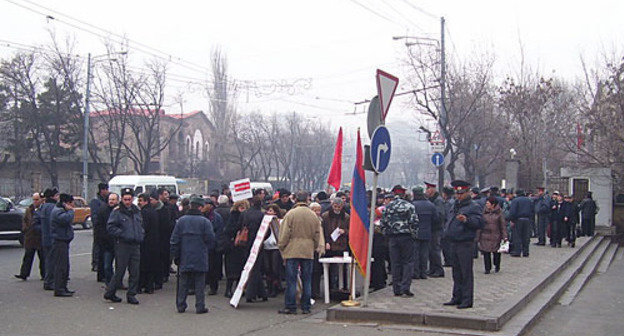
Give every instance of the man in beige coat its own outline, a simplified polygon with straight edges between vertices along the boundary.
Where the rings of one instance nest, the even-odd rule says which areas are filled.
[[[297,314],[296,296],[297,275],[299,268],[301,271],[301,278],[303,291],[301,299],[301,308],[303,314],[309,314],[311,306],[311,286],[312,268],[315,250],[318,246],[320,238],[320,220],[316,215],[308,206],[308,193],[303,191],[299,191],[296,196],[297,203],[285,216],[281,225],[278,245],[283,258],[285,260],[286,276],[285,308],[278,312],[282,314]]]

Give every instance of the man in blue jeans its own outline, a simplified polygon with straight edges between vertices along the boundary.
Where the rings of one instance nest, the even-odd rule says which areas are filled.
[[[320,239],[320,221],[316,214],[308,207],[308,202],[309,196],[307,192],[302,191],[297,193],[296,198],[297,202],[284,218],[280,226],[278,242],[279,249],[286,264],[286,279],[285,308],[279,311],[280,314],[297,314],[296,295],[297,278],[298,270],[300,270],[301,274],[302,287],[301,308],[303,314],[309,314],[311,306],[311,288],[312,266],[315,251]]]

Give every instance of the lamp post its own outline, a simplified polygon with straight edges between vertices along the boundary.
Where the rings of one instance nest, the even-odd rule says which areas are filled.
[[[90,106],[90,92],[91,72],[93,63],[97,62],[97,58],[108,56],[112,54],[105,54],[92,57],[90,52],[88,53],[87,64],[87,76],[85,98],[84,123],[83,153],[83,186],[82,195],[85,200],[88,200],[88,144],[89,128]],[[115,53],[113,54],[125,55],[128,53],[124,51]],[[109,58],[110,61],[114,61],[117,59]]]
[[[415,45],[424,45],[437,46],[439,42],[440,50],[440,90],[441,98],[439,122],[441,133],[445,139],[450,139],[446,131],[447,120],[447,116],[445,104],[446,96],[445,88],[446,82],[446,68],[445,45],[445,18],[441,16],[440,21],[441,28],[440,35],[440,40],[425,37],[407,36],[394,36],[392,40],[407,40],[412,39],[416,42],[407,42],[404,44],[408,47]],[[438,167],[438,185],[440,189],[444,186],[444,175],[445,165],[443,164]]]

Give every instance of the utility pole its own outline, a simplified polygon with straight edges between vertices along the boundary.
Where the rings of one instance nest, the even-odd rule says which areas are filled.
[[[85,100],[84,123],[84,128],[83,151],[83,190],[82,195],[84,199],[88,201],[88,146],[89,124],[90,108],[89,104],[90,96],[91,66],[91,55],[89,52],[87,63],[87,76],[86,87]]]
[[[445,42],[445,21],[444,16],[440,18],[441,27],[440,48],[441,60],[440,77],[441,99],[441,105],[439,120],[440,130],[444,138],[447,148],[443,151],[445,158],[446,158],[450,151],[446,149],[450,146],[446,142],[449,141],[449,137],[446,131],[447,120],[447,116],[445,104],[446,96],[445,92],[446,78]],[[438,167],[438,189],[442,190],[444,183],[444,178],[445,164],[443,164]]]

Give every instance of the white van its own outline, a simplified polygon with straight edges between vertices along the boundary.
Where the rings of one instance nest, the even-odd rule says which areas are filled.
[[[176,178],[172,176],[156,175],[116,175],[108,182],[109,186],[109,191],[119,194],[123,188],[132,188],[134,191],[134,195],[137,196],[142,193],[148,193],[159,188],[166,188],[171,193],[179,194],[179,190]]]
[[[261,188],[266,190],[267,194],[268,195],[272,196],[273,194],[273,188],[271,184],[272,183],[264,182],[251,182],[250,185],[251,190],[253,191],[253,190]]]

